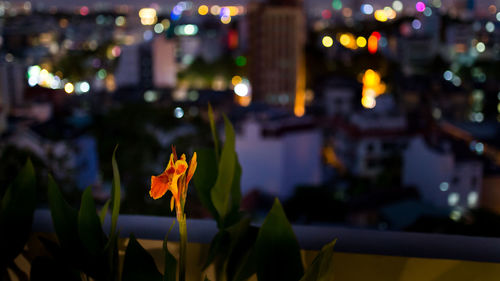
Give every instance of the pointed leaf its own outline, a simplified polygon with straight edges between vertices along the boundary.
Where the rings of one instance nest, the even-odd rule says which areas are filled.
[[[258,232],[258,228],[250,225],[251,219],[249,218],[244,218],[238,223],[228,229],[231,239],[230,253],[227,259],[227,272],[228,280],[246,280],[256,272],[256,266],[254,250],[253,250]]]
[[[209,249],[207,258],[203,267],[203,269],[205,269],[211,264],[212,264],[217,257],[223,257],[223,258],[227,257],[227,256],[229,252],[229,247],[230,239],[229,234],[226,230],[222,229],[215,235],[215,236],[212,240]]]
[[[237,154],[235,152],[235,166],[233,179],[231,189],[231,200],[232,204],[231,208],[233,212],[234,211],[238,212],[240,208],[241,194],[241,179],[242,169],[240,163],[239,163]]]
[[[109,207],[111,201],[110,199],[106,201],[99,213],[99,217],[100,219],[101,225],[104,225],[104,223]]]
[[[196,172],[193,177],[193,181],[196,189],[197,194],[200,200],[204,207],[208,209],[214,218],[218,221],[218,214],[212,202],[211,195],[211,190],[216,182],[217,176],[217,163],[214,150],[212,149],[197,149],[196,152],[198,156],[197,159],[199,168]]]
[[[67,203],[64,199],[59,188],[51,175],[49,175],[48,182],[48,198],[51,215],[55,231],[62,248],[67,250],[72,249],[80,244],[78,233],[78,212]]]
[[[169,251],[167,246],[168,236],[172,229],[175,224],[175,220],[173,220],[173,221],[170,228],[165,237],[163,244],[163,249],[165,256],[165,263],[164,268],[165,270],[163,278],[164,281],[176,281],[177,269],[177,261],[175,257]]]
[[[210,103],[208,105],[208,114],[209,120],[212,136],[214,143],[215,149],[215,153],[217,162],[219,162],[219,145],[218,138],[216,130],[215,122],[214,117],[213,110]]]
[[[232,279],[234,281],[244,281],[249,279],[252,275],[256,273],[257,268],[256,253],[254,249],[252,248],[246,253],[245,254],[241,260]]]
[[[333,262],[334,246],[337,240],[334,240],[324,246],[315,258],[310,266],[306,271],[304,275],[300,281],[334,281],[333,268]]]
[[[121,193],[120,175],[119,172],[118,167],[115,156],[118,146],[117,144],[113,152],[112,161],[113,178],[112,185],[112,203],[113,201],[112,207],[111,228],[110,235],[113,235],[115,233],[117,224],[120,207]]]
[[[10,262],[21,252],[29,237],[30,232],[33,219],[33,215],[36,204],[36,185],[34,168],[29,158],[14,181],[6,191],[0,203],[0,269]]]
[[[122,281],[135,281],[139,280],[148,281],[162,281],[162,276],[156,266],[153,258],[139,243],[136,239],[131,233],[128,245],[126,249],[123,267]]]
[[[119,231],[117,231],[117,232],[110,235],[109,238],[108,242],[104,248],[105,256],[102,257],[106,259],[106,261],[108,266],[107,270],[108,276],[112,277],[111,281],[112,280],[117,280],[119,267],[118,262],[118,255],[119,257],[118,251],[118,247]]]
[[[257,238],[255,247],[257,260],[257,276],[259,281],[275,281],[279,280],[288,281],[300,280],[303,275],[303,269],[300,252],[300,247],[290,224],[279,201],[276,199],[262,226],[259,231]]]
[[[103,253],[105,243],[104,238],[104,233],[103,233],[99,218],[97,215],[96,210],[95,203],[91,193],[91,188],[89,187],[83,192],[82,198],[81,205],[78,218],[78,230],[79,236],[82,242],[85,247],[91,254],[96,255]]]
[[[235,155],[235,136],[233,127],[228,119],[224,115],[226,137],[220,160],[217,179],[215,185],[211,191],[212,202],[222,220],[225,217],[229,211],[230,205],[230,200],[231,190],[234,176],[236,156]]]

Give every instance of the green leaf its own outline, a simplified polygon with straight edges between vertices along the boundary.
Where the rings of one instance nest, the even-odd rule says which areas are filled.
[[[255,250],[251,249],[249,251],[245,253],[237,267],[233,278],[231,279],[234,281],[243,281],[247,280],[255,273],[256,273],[257,264]]]
[[[225,218],[229,211],[230,205],[230,198],[236,164],[235,141],[235,136],[233,127],[228,119],[224,116],[226,140],[223,148],[219,165],[217,180],[214,187],[212,188],[211,193],[212,202],[222,220]]]
[[[207,276],[205,276],[204,281],[210,281]]]
[[[250,225],[251,219],[249,218],[242,219],[236,224],[228,228],[231,238],[230,254],[227,259],[227,265],[226,269],[228,280],[246,280],[256,272],[256,262],[253,247],[255,243],[258,232],[258,228],[254,227]]]
[[[104,238],[104,233],[103,233],[99,218],[97,215],[96,210],[95,203],[91,193],[91,189],[89,186],[84,192],[82,196],[82,200],[78,218],[78,230],[79,236],[83,244],[88,251],[93,255],[98,255],[103,252],[105,243]]]
[[[257,238],[255,247],[257,260],[257,276],[259,281],[275,281],[280,280],[289,281],[300,280],[304,273],[301,258],[299,245],[291,226],[278,199],[276,199],[272,207],[260,229]]]
[[[216,182],[217,176],[217,163],[214,150],[212,149],[196,149],[197,156],[198,166],[199,167],[193,177],[193,181],[196,189],[197,194],[200,200],[204,207],[208,209],[214,218],[218,221],[218,214],[212,202],[211,195],[211,190]]]
[[[223,258],[227,256],[229,252],[230,235],[229,234],[226,230],[222,229],[215,235],[215,236],[212,240],[209,249],[207,258],[203,267],[203,269],[207,268],[209,265],[213,263],[215,259],[219,257],[223,257]]]
[[[34,168],[29,158],[14,181],[7,189],[0,203],[0,271],[20,253],[24,247],[30,235],[34,211],[36,204],[36,185]]]
[[[112,203],[113,201],[112,207],[111,228],[110,235],[114,235],[116,228],[120,209],[121,191],[120,176],[115,156],[119,145],[116,145],[112,157],[112,168],[113,172],[112,193]]]
[[[65,201],[61,193],[59,188],[51,175],[49,175],[48,182],[48,198],[50,211],[55,231],[62,248],[67,250],[72,249],[81,244],[79,239],[78,230],[78,212]]]
[[[231,189],[231,196],[232,208],[231,206],[232,211],[234,211],[238,212],[240,208],[241,194],[241,189],[240,187],[241,183],[241,179],[242,169],[240,163],[239,163],[237,155],[235,151],[235,166],[233,179]]]
[[[110,235],[108,242],[104,249],[105,254],[106,255],[101,258],[106,259],[106,263],[103,264],[107,266],[108,266],[105,273],[107,273],[110,278],[107,279],[112,280],[118,280],[118,275],[119,267],[118,262],[119,264],[118,258],[119,254],[118,253],[118,248],[119,230],[118,232]]]
[[[153,258],[139,243],[136,239],[132,233],[130,236],[129,242],[126,249],[123,267],[122,281],[135,281],[139,280],[150,281],[162,281],[162,276],[156,266]]]
[[[208,114],[209,120],[212,136],[214,143],[215,149],[216,161],[219,162],[219,144],[216,129],[214,117],[213,110],[210,103],[208,103]]]
[[[99,213],[99,217],[100,219],[101,225],[104,225],[104,223],[109,207],[109,205],[111,201],[110,199],[108,200],[107,200]]]
[[[173,220],[172,225],[171,225],[169,230],[166,235],[163,244],[163,249],[165,256],[165,263],[164,268],[165,270],[163,278],[163,281],[176,281],[177,263],[177,261],[175,257],[169,251],[167,246],[168,236],[172,229],[175,224],[175,220]]]
[[[333,262],[334,246],[337,240],[334,240],[324,246],[315,258],[310,266],[306,271],[304,275],[300,281],[334,281],[333,266]]]

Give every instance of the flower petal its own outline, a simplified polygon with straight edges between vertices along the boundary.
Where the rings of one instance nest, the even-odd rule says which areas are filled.
[[[181,176],[182,175],[185,173],[188,167],[187,163],[185,160],[185,155],[183,155],[180,160],[177,160],[175,164],[175,175]]]
[[[193,176],[197,167],[197,155],[195,151],[189,165],[189,169],[188,171],[186,185],[187,185]]]
[[[171,146],[172,151],[173,159],[175,161],[177,161],[177,155],[176,150],[174,145]]]
[[[170,205],[171,211],[173,211],[174,205],[174,196],[172,196],[171,199]]]
[[[167,177],[161,175],[159,176],[152,176],[151,179],[151,185],[150,196],[154,199],[158,199],[162,197],[166,192],[168,190],[168,186],[169,186]]]

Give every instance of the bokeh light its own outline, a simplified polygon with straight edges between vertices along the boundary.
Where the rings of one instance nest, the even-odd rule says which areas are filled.
[[[249,90],[248,86],[244,83],[238,83],[234,88],[234,90],[235,94],[241,97],[244,97],[248,95]]]
[[[418,12],[424,12],[424,11],[426,7],[425,3],[421,1],[420,1],[416,3],[415,7]]]
[[[74,85],[71,83],[67,83],[64,85],[64,89],[66,93],[70,94],[74,92]]]
[[[356,39],[356,43],[358,47],[362,48],[366,46],[367,45],[367,41],[365,37],[360,36]]]
[[[86,6],[82,6],[79,11],[80,15],[85,16],[89,14],[89,8]]]
[[[365,96],[361,98],[361,103],[364,108],[371,109],[375,107],[376,105],[376,101],[374,97],[370,96]]]
[[[155,9],[151,8],[143,8],[139,10],[139,16],[141,20],[141,24],[144,25],[151,25],[155,24],[157,20],[156,11]]]
[[[236,75],[232,77],[231,82],[233,85],[234,86],[235,86],[240,83],[242,82],[242,77],[238,75]]]
[[[322,40],[323,47],[324,46],[328,48],[333,46],[333,41],[332,37],[328,36],[324,36]]]
[[[397,1],[393,1],[392,6],[393,9],[397,12],[401,12],[403,9],[403,3],[401,1],[395,0]]]
[[[482,42],[478,42],[476,45],[476,49],[479,53],[483,53],[486,49],[486,47],[484,43]]]
[[[208,6],[204,5],[200,5],[202,6],[199,6],[198,11],[199,15],[202,15],[203,16],[208,14],[209,10]]]
[[[370,4],[364,4],[362,5],[361,6],[361,12],[366,15],[368,15],[372,14],[374,10],[372,5]]]
[[[416,19],[415,18],[412,22],[412,26],[415,30],[419,30],[422,26],[422,24],[420,20]]]
[[[340,0],[333,0],[332,3],[332,8],[336,10],[341,10],[343,6],[342,3],[342,1]]]
[[[383,10],[376,10],[374,14],[375,19],[380,22],[386,22],[388,19],[386,12]]]

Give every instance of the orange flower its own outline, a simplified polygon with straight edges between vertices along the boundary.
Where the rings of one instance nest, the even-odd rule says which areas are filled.
[[[188,184],[194,174],[197,166],[196,157],[196,151],[194,154],[189,165],[189,171],[185,154],[182,154],[181,158],[177,160],[177,155],[174,147],[172,145],[172,153],[167,167],[163,173],[157,176],[151,176],[151,185],[150,196],[154,199],[160,199],[168,190],[173,194],[170,205],[172,211],[175,204],[178,217],[184,212],[184,207],[187,194],[187,190]]]

